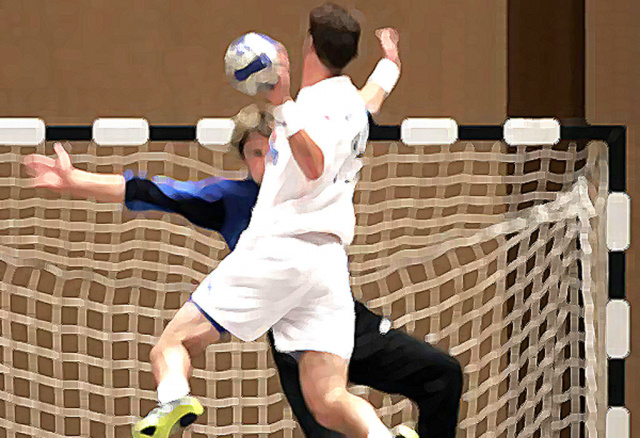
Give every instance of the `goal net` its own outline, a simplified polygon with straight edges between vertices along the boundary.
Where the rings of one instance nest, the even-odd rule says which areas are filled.
[[[607,146],[601,142],[574,143],[540,147],[510,147],[501,142],[480,141],[443,146],[408,147],[400,143],[370,143],[356,196],[357,236],[349,251],[354,296],[392,320],[394,326],[447,350],[462,363],[465,375],[458,437],[602,437],[606,407],[606,364],[603,339],[607,257],[604,241],[604,205],[607,193]],[[164,327],[193,289],[229,251],[215,233],[192,226],[180,216],[158,213],[132,214],[118,204],[102,204],[29,188],[20,162],[29,152],[52,154],[51,143],[35,147],[0,147],[0,436],[10,438],[80,436],[114,438],[129,437],[131,422],[147,413],[157,402],[148,354]],[[206,408],[206,414],[184,435],[188,437],[302,437],[283,396],[265,339],[250,343],[231,341],[211,346],[204,357],[197,359],[190,387]],[[216,175],[229,178],[244,178],[241,163],[225,148],[210,150],[191,142],[149,143],[141,147],[103,147],[85,141],[68,145],[75,165],[89,171],[120,173],[125,170],[186,180]],[[388,426],[416,420],[416,408],[407,400],[356,386],[351,390],[370,399]]]

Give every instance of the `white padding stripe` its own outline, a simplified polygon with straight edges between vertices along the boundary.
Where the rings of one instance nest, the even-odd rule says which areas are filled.
[[[558,143],[560,139],[560,123],[555,119],[533,119],[513,118],[506,121],[504,125],[504,138],[506,143],[510,145],[552,145]]]
[[[630,438],[630,412],[624,407],[613,407],[608,409],[606,416],[605,438]]]
[[[230,141],[231,135],[234,128],[234,123],[232,119],[226,118],[206,118],[198,121],[196,128],[196,137],[198,142],[203,145],[225,145]]]
[[[136,146],[141,145],[149,141],[149,125],[146,119],[140,118],[97,118],[93,124],[93,139],[96,144],[107,146],[115,146],[119,145],[126,146]]]
[[[407,145],[449,145],[455,143],[458,139],[458,125],[455,120],[448,118],[408,118],[403,120],[401,127],[401,141]]]
[[[608,249],[612,251],[624,251],[629,247],[630,243],[631,223],[630,216],[631,212],[630,205],[631,201],[629,195],[623,192],[614,192],[609,194],[607,201],[606,215],[607,219],[606,240]]]
[[[40,144],[45,141],[45,136],[46,130],[44,120],[37,118],[0,118],[0,145],[33,146]]]
[[[630,353],[630,304],[625,300],[610,300],[606,306],[606,350],[607,354],[610,358],[619,359],[624,358]]]

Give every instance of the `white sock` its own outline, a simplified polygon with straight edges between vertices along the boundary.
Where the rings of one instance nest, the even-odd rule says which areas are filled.
[[[182,375],[178,373],[172,373],[165,377],[159,384],[157,389],[158,397],[158,401],[162,404],[169,403],[183,397],[187,396],[190,392],[189,384],[186,378]]]
[[[380,422],[370,427],[368,433],[367,438],[393,438],[391,431],[382,423]]]

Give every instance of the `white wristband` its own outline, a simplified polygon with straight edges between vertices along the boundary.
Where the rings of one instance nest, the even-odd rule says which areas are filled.
[[[385,58],[379,61],[376,67],[371,75],[369,80],[377,84],[389,95],[397,83],[400,75],[400,67],[389,59]]]
[[[284,126],[286,137],[289,138],[303,129],[303,123],[302,118],[295,102],[291,100],[289,100],[273,109],[274,117],[276,121]]]

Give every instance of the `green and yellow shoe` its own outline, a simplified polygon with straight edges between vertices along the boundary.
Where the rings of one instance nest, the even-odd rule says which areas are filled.
[[[132,430],[132,434],[133,438],[167,438],[193,423],[204,411],[203,407],[197,399],[191,396],[187,396],[169,403],[162,404],[155,408],[144,418],[133,425]]]

